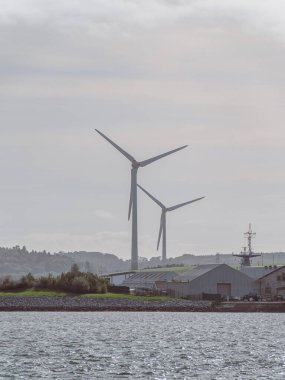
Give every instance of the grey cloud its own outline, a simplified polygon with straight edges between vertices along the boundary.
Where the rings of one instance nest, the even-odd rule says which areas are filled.
[[[281,235],[284,210],[276,207],[284,185],[282,171],[284,164],[284,21],[284,7],[280,1],[119,1],[1,1],[0,34],[1,51],[0,68],[0,101],[1,124],[0,155],[1,187],[0,212],[5,219],[1,233],[6,244],[22,243],[31,248],[108,250],[129,257],[129,226],[127,220],[127,206],[129,194],[129,164],[96,135],[93,128],[99,128],[137,157],[143,159],[185,143],[190,145],[188,150],[139,173],[140,183],[166,200],[188,199],[189,195],[206,195],[207,202],[173,217],[170,222],[171,249],[174,254],[178,242],[183,242],[183,247],[203,251],[235,249],[230,242],[239,242],[238,227],[242,231],[251,220],[260,232],[267,227],[272,233],[274,220]],[[151,205],[140,198],[139,224],[144,255],[156,255],[151,246],[156,239],[157,225],[149,223],[157,217]],[[109,212],[118,218],[105,218]],[[111,237],[123,231],[123,237]],[[267,214],[261,218],[263,206]],[[205,221],[196,225],[195,220]],[[223,242],[226,234],[229,241]]]
[[[265,0],[254,0],[250,2],[243,0],[238,1],[230,0],[219,0],[214,2],[210,0],[173,1],[165,0],[144,1],[110,0],[87,0],[83,3],[79,1],[60,0],[60,1],[39,2],[35,0],[14,0],[8,1],[2,0],[0,4],[2,9],[0,21],[4,24],[30,23],[37,24],[47,22],[64,26],[82,26],[91,32],[94,25],[111,25],[116,28],[126,25],[145,26],[155,26],[165,21],[177,20],[181,21],[189,19],[200,25],[202,20],[205,27],[210,20],[217,25],[230,22],[234,20],[246,21],[253,26],[262,27],[273,32],[284,30],[284,1],[276,0],[269,2]]]

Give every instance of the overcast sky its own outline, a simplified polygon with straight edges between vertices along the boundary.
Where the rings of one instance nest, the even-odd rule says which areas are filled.
[[[167,217],[168,258],[187,253],[198,254],[239,252],[245,242],[243,236],[250,222],[257,235],[253,245],[255,251],[285,251],[285,4],[284,0],[191,0],[58,0],[54,1],[0,0],[0,113],[1,117],[0,160],[1,179],[0,188],[0,246],[26,245],[28,249],[45,249],[51,251],[84,250],[114,253],[122,258],[130,258],[130,237],[131,225],[127,220],[130,179],[130,164],[125,158],[95,132],[94,128],[101,130],[138,160],[143,160],[187,143],[188,148],[139,170],[138,182],[167,206],[205,195],[204,200],[169,213]],[[146,257],[158,256],[156,249],[160,210],[144,193],[138,192],[139,255]]]

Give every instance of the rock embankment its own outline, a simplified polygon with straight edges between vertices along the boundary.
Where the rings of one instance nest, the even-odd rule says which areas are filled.
[[[280,313],[284,313],[285,311],[285,302],[224,302],[215,306],[215,311],[220,312],[267,312],[274,313],[272,312]]]
[[[118,298],[114,299],[108,298],[84,297],[76,296],[55,296],[51,297],[47,296],[41,297],[35,296],[31,297],[15,296],[2,296],[0,299],[0,311],[171,311],[188,312],[192,311],[205,312],[213,311],[213,306],[211,301],[192,301],[179,299],[159,300],[132,299],[124,298]]]

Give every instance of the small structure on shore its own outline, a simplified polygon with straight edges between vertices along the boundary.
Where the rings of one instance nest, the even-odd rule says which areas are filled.
[[[285,299],[285,266],[284,266],[277,268],[269,273],[258,279],[259,287],[259,293],[262,298],[270,300],[276,300],[280,299],[281,300]]]

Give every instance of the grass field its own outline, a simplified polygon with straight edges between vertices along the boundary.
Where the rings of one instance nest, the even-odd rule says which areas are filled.
[[[141,295],[123,294],[109,293],[106,293],[102,294],[85,294],[81,296],[87,297],[106,298],[116,299],[121,298],[133,299],[137,299],[156,300],[165,300],[170,298],[171,297],[163,296],[145,296]]]
[[[6,292],[0,292],[0,296],[65,296],[69,294],[65,292],[54,291],[50,290],[41,290],[27,289],[22,291]]]
[[[75,296],[92,297],[101,298],[118,299],[123,298],[132,299],[136,299],[159,300],[164,300],[169,299],[169,297],[163,296],[139,296],[127,294],[106,293],[100,294],[78,294],[63,292],[47,290],[42,290],[29,289],[25,290],[16,292],[0,292],[0,296]]]

